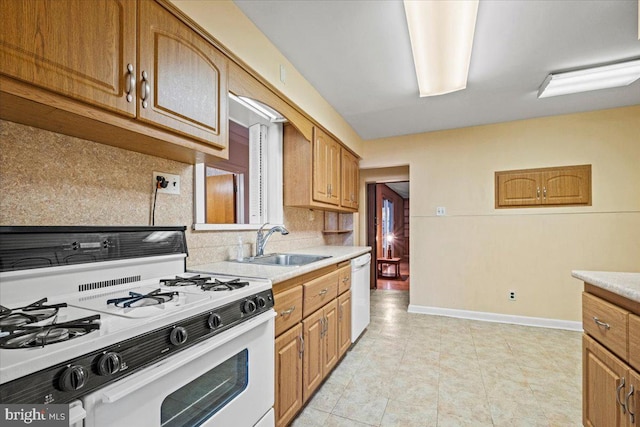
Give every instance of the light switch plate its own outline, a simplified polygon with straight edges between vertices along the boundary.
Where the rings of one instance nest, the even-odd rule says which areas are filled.
[[[436,210],[436,216],[445,216],[446,214],[446,208],[444,207],[437,207]]]

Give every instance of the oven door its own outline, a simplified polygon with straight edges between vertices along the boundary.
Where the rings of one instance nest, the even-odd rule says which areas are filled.
[[[130,426],[254,426],[270,412],[274,402],[274,322],[275,312],[270,311],[260,315],[210,339],[185,350],[154,365],[84,397],[83,401],[86,414],[85,427]]]

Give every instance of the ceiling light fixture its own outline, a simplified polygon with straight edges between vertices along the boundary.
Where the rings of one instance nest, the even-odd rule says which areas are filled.
[[[441,95],[466,88],[479,0],[404,0],[404,5],[418,82],[420,97]]]
[[[640,59],[638,59],[614,64],[555,74],[549,74],[540,87],[538,93],[538,98],[542,98],[616,87],[626,86],[632,83],[640,77]]]

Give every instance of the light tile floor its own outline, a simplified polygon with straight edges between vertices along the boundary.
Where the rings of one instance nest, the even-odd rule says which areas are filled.
[[[581,426],[581,333],[574,332],[407,313],[408,291],[372,291],[371,302],[371,323],[363,335],[313,397],[292,425],[296,427],[321,426],[325,427],[388,426],[415,427],[482,426],[541,426],[566,427]]]

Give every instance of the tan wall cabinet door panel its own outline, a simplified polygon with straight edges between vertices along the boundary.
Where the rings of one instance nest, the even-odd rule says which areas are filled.
[[[351,292],[350,290],[338,297],[338,321],[339,325],[338,330],[338,348],[339,358],[341,358],[348,350],[351,344]]]
[[[226,102],[227,98],[227,59],[217,50],[174,16],[152,0],[140,0],[139,5],[139,61],[140,99],[138,103],[138,118],[195,138],[220,148],[225,148],[227,144]]]
[[[136,2],[127,0],[9,0],[0,2],[3,29],[0,33],[0,73],[63,95],[133,117],[136,109],[135,91],[136,65]]]

